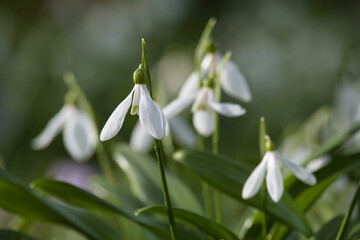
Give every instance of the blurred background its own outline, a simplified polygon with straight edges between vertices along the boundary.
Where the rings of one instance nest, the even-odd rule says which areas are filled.
[[[278,144],[284,137],[284,131],[290,127],[294,131],[319,107],[332,104],[339,82],[348,77],[355,79],[359,76],[360,56],[356,53],[359,41],[360,2],[355,0],[339,1],[284,0],[266,1],[262,0],[250,1],[138,0],[133,1],[63,0],[1,1],[0,3],[0,157],[7,170],[28,181],[44,175],[48,168],[60,160],[69,158],[63,146],[62,137],[58,136],[49,147],[41,151],[35,151],[30,148],[30,142],[44,127],[50,118],[61,109],[67,88],[62,79],[64,71],[72,70],[94,107],[101,128],[114,109],[127,95],[133,86],[132,74],[141,60],[141,37],[146,39],[148,58],[152,75],[157,87],[163,89],[168,100],[172,100],[193,68],[193,54],[203,29],[210,17],[216,17],[217,23],[212,35],[219,50],[224,53],[229,49],[232,53],[232,59],[239,67],[248,81],[254,100],[247,104],[223,95],[223,101],[239,103],[247,109],[247,115],[234,119],[221,118],[221,130],[220,151],[234,157],[258,157],[258,123],[261,116],[266,116],[269,133]],[[136,121],[136,117],[129,117],[116,140],[127,142]]]

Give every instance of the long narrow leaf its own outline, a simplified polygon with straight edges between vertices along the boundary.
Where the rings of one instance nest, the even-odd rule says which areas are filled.
[[[46,193],[60,200],[75,206],[94,211],[113,214],[118,214],[146,228],[158,236],[165,238],[169,237],[167,232],[159,226],[154,222],[147,221],[144,219],[136,217],[132,214],[128,213],[108,202],[96,196],[91,193],[72,185],[68,183],[63,182],[51,179],[39,179],[32,183],[32,187],[40,189]]]
[[[86,211],[77,210],[52,202],[46,199],[41,198],[17,179],[4,171],[0,169],[0,207],[8,211],[19,215],[29,220],[34,221],[50,222],[51,223],[62,224],[79,231],[91,239],[100,240],[115,240],[122,239],[120,235],[115,232],[111,227],[107,225],[92,214]]]
[[[0,239],[5,240],[36,240],[36,239],[24,233],[11,230],[5,229],[0,229]]]
[[[199,69],[200,67],[201,62],[204,57],[205,56],[207,47],[210,41],[210,39],[211,33],[216,23],[216,19],[214,18],[210,18],[201,36],[198,44],[195,51],[195,57],[194,62],[195,60],[195,69]]]
[[[177,208],[173,208],[173,212],[176,220],[184,223],[188,225],[192,226],[213,237],[216,239],[239,240],[237,236],[229,230],[220,224],[217,223],[213,220],[190,211],[183,209]],[[159,214],[167,217],[167,211],[166,207],[162,206],[152,206],[146,208],[140,209],[136,211],[137,215],[145,212],[149,212]]]

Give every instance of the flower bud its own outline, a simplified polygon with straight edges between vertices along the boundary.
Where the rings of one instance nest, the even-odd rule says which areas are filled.
[[[135,84],[146,84],[146,78],[145,73],[143,69],[141,64],[140,64],[138,69],[134,72],[133,76],[133,80]]]
[[[269,136],[267,135],[264,136],[265,142],[265,150],[268,151],[274,151],[275,149],[274,145],[271,140]]]
[[[210,76],[212,77],[208,77],[204,79],[202,83],[204,87],[214,88],[214,76]]]
[[[207,48],[207,52],[211,53],[215,53],[217,50],[216,46],[215,45],[212,40],[211,40],[208,45]]]
[[[64,99],[64,103],[66,104],[70,104],[74,105],[76,104],[77,96],[78,98],[78,93],[75,89],[71,89],[65,94]]]

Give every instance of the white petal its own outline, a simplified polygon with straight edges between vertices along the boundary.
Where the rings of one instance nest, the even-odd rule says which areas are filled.
[[[173,137],[174,141],[180,145],[180,146],[188,148],[195,148],[197,144],[197,138],[196,134],[193,129],[188,122],[184,121],[182,118],[178,117],[174,117],[169,120],[171,132]]]
[[[33,149],[42,149],[48,146],[55,136],[60,132],[63,127],[65,121],[69,116],[74,109],[74,106],[70,105],[66,105],[62,107],[62,108],[47,124],[45,128],[36,138],[32,140],[31,144]]]
[[[280,169],[279,161],[276,157],[275,153],[273,152],[268,152],[270,156],[269,155],[267,166],[267,170],[266,181],[267,189],[269,193],[270,196],[274,202],[278,202],[280,199],[283,193],[283,181]]]
[[[206,111],[202,110],[198,110],[194,112],[193,119],[193,124],[198,133],[206,137],[210,136],[214,131],[215,126],[214,123],[214,113],[212,110]]]
[[[209,97],[213,96],[212,91],[212,89],[208,87],[202,87],[198,92],[195,99],[191,110],[194,112],[198,110],[199,109],[207,109],[209,108],[208,104],[209,100]]]
[[[135,84],[133,98],[132,105],[130,113],[132,115],[139,114],[139,109],[140,93],[140,86],[139,84]]]
[[[235,64],[231,61],[229,61],[226,65],[224,70],[222,74],[221,75],[221,84],[224,91],[231,96],[243,101],[247,102],[251,101],[251,94],[247,83],[244,77],[240,71]]]
[[[126,115],[130,107],[132,100],[132,95],[135,88],[135,86],[132,91],[130,93],[117,107],[113,112],[107,121],[102,130],[100,136],[100,141],[104,141],[108,140],[116,135],[120,130],[124,121]]]
[[[178,96],[180,98],[184,97],[190,94],[196,93],[199,85],[198,73],[195,71],[193,71],[186,80],[184,84],[180,90]]]
[[[279,153],[275,153],[280,157],[277,157],[281,160],[282,164],[291,170],[297,178],[306,183],[310,185],[315,185],[317,181],[315,176],[310,172],[302,167],[286,159],[281,155]]]
[[[260,189],[262,185],[264,178],[267,165],[267,162],[269,155],[265,155],[263,159],[260,163],[254,170],[251,174],[246,181],[242,190],[242,195],[243,199],[247,199],[251,198],[256,195],[256,194]]]
[[[150,151],[154,144],[154,142],[152,136],[146,132],[146,131],[142,126],[139,121],[138,121],[133,130],[130,137],[130,145],[133,149],[137,151],[146,152]]]
[[[65,122],[63,135],[64,139],[64,144],[67,150],[73,159],[80,162],[88,160],[94,152],[97,140],[95,127],[92,122],[88,115],[82,111],[76,109]]]
[[[84,128],[86,132],[86,147],[83,151],[83,160],[87,160],[88,159],[94,154],[96,146],[98,142],[98,133],[93,121],[87,113],[81,110],[79,112],[79,122]]]
[[[246,113],[246,110],[241,107],[241,106],[237,104],[225,103],[218,103],[215,99],[215,95],[214,97],[213,91],[208,91],[208,103],[213,109],[214,110],[220,114],[229,117],[237,117],[242,115]]]
[[[215,73],[222,60],[222,58],[219,54],[215,53],[207,53],[204,57],[201,63],[201,66],[202,76],[206,77],[207,76],[212,73]]]
[[[183,97],[180,97],[174,100],[167,105],[163,108],[163,112],[166,116],[169,119],[178,114],[186,108],[191,105],[191,104],[194,100],[196,96],[196,92]]]
[[[210,103],[210,105],[215,111],[222,115],[229,117],[237,117],[245,114],[246,112],[246,110],[240,106],[236,104],[226,103],[219,103],[214,102]]]
[[[166,118],[164,114],[151,98],[145,84],[140,84],[141,94],[139,108],[139,114],[140,122],[147,132],[155,138],[160,139],[163,137],[168,135],[169,131],[168,123]]]

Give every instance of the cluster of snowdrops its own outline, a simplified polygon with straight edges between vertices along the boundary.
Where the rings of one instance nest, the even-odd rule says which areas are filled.
[[[161,140],[170,134],[183,139],[179,141],[189,145],[198,145],[198,149],[202,151],[201,143],[203,139],[212,136],[213,140],[212,153],[218,156],[219,115],[226,117],[236,118],[245,114],[246,110],[237,103],[221,103],[221,96],[222,92],[237,100],[248,102],[253,98],[245,78],[236,64],[230,60],[231,54],[227,53],[223,55],[219,52],[210,36],[215,22],[210,20],[200,40],[195,53],[195,59],[194,70],[186,80],[177,97],[162,108],[154,102],[148,64],[146,59],[145,44],[143,39],[142,44],[143,50],[142,61],[133,74],[134,87],[121,103],[116,107],[99,133],[96,126],[94,113],[88,105],[83,103],[86,99],[71,73],[65,74],[65,80],[69,86],[69,90],[65,96],[64,105],[60,111],[50,120],[43,131],[31,142],[34,149],[42,149],[48,146],[55,137],[62,131],[66,150],[75,161],[84,161],[89,159],[103,142],[115,137],[121,129],[127,115],[138,115],[139,121],[135,127],[130,141],[132,148],[139,151],[149,150],[155,143],[155,150],[158,162],[165,204],[165,213],[168,217],[171,239],[180,239],[176,224],[176,220],[187,222],[172,205],[167,183],[164,164],[164,157]],[[276,205],[284,195],[284,185],[282,173],[282,168],[287,168],[301,181],[313,187],[318,181],[312,172],[285,158],[278,152],[266,131],[265,122],[262,118],[262,133],[260,141],[263,149],[261,162],[251,172],[242,186],[237,186],[244,200],[251,199],[257,196],[254,205],[259,207],[266,213],[266,208],[272,206],[276,211]],[[209,209],[205,222],[210,221],[203,226],[192,224],[214,239],[239,239],[235,235],[222,226],[222,216],[221,193],[204,182],[202,188],[205,208]],[[193,126],[198,136],[188,133],[188,127],[171,121],[188,108],[191,112]],[[265,215],[260,224],[264,239],[269,232],[267,228],[270,224],[269,217]],[[216,207],[216,221],[210,220],[215,216],[211,213],[214,203]],[[267,202],[267,192],[273,203]],[[218,233],[216,227],[220,228]]]

